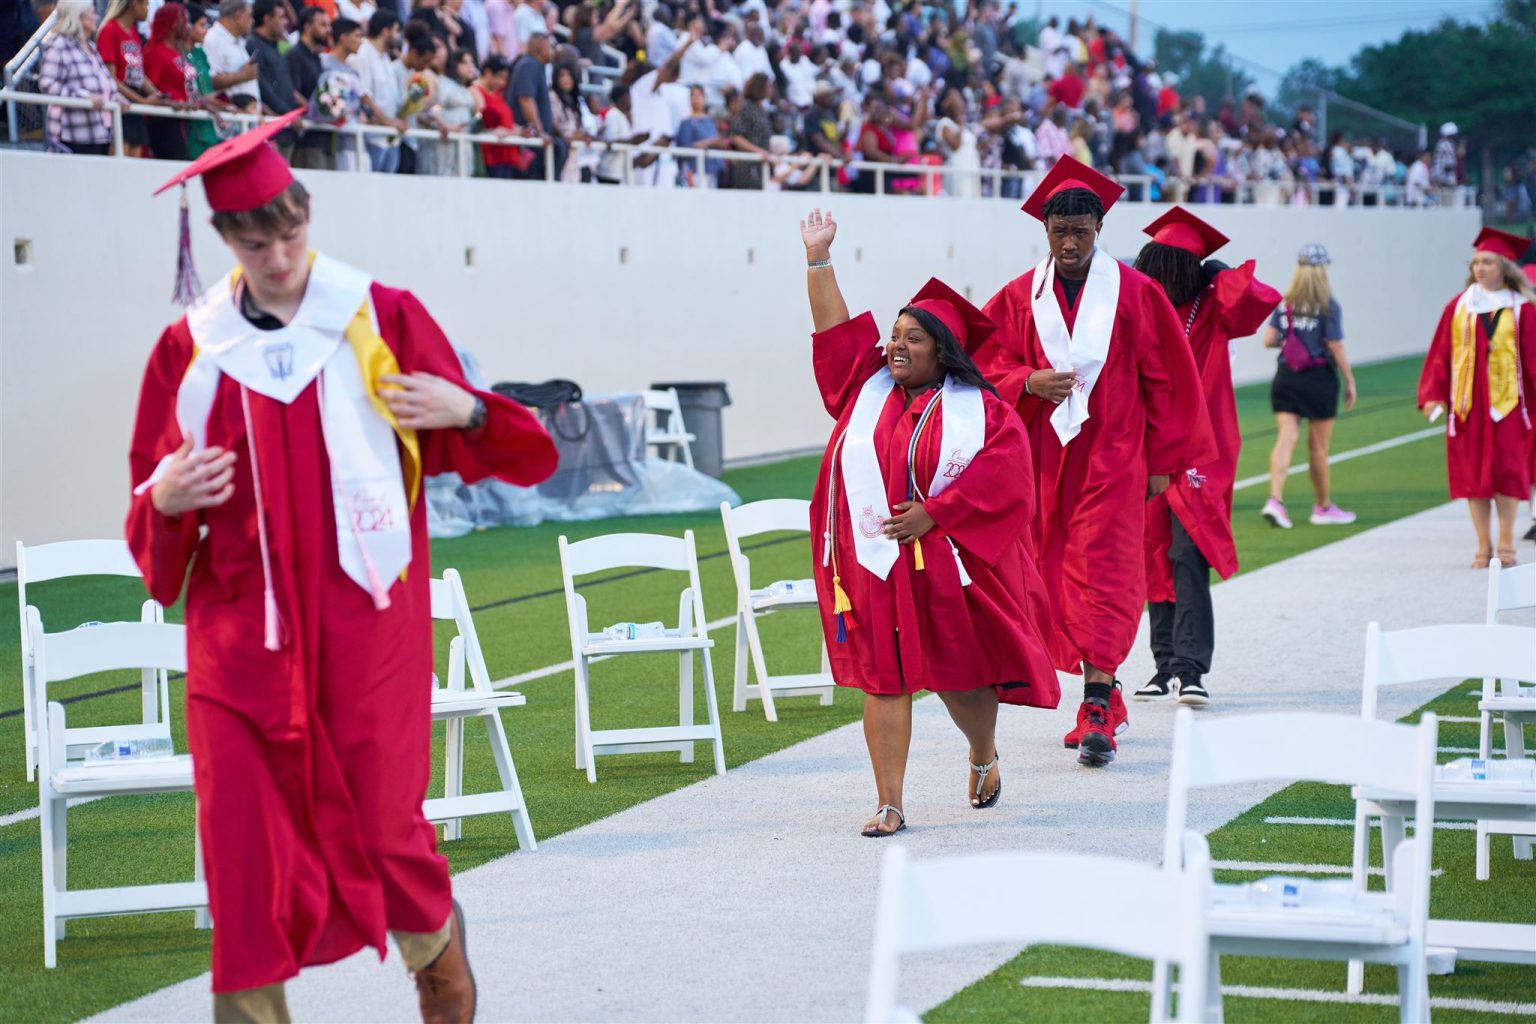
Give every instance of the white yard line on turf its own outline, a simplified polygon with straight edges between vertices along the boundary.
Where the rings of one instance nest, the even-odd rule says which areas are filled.
[[[1399,1003],[1397,995],[1376,993],[1352,994],[1334,991],[1238,985],[1222,985],[1223,996],[1233,997],[1311,1002],[1394,1006]],[[1151,993],[1151,982],[1128,979],[1102,979],[1032,976],[1021,979],[1020,985],[1030,988],[1061,988],[1098,991]],[[1430,996],[1431,1009],[1511,1015],[1528,1015],[1536,1013],[1536,1003]]]
[[[1331,465],[1387,450],[1431,437],[1444,434],[1444,427],[1432,427],[1389,439],[1369,445],[1331,455],[1327,461]],[[1234,485],[1234,490],[1240,490],[1269,481],[1268,472],[1237,480]],[[1297,475],[1307,471],[1309,465],[1305,462],[1288,467],[1287,475]]]
[[[25,822],[39,817],[39,809],[35,807],[0,817],[0,827],[4,827]],[[68,807],[72,808],[101,799],[100,797],[87,797],[89,798],[72,799],[68,801]]]
[[[1299,825],[1308,826],[1343,826],[1354,827],[1353,819],[1283,816],[1271,816],[1264,819],[1265,824]],[[1435,828],[1441,830],[1474,831],[1476,826],[1474,822],[1450,821],[1442,822],[1436,821]]]
[[[1308,864],[1277,862],[1254,862],[1239,860],[1212,860],[1211,867],[1215,870],[1304,874],[1351,875],[1352,869],[1350,865]],[[1370,876],[1380,877],[1384,874],[1383,869],[1372,867],[1368,869]],[[1432,876],[1438,877],[1444,873],[1441,869],[1432,869]]]

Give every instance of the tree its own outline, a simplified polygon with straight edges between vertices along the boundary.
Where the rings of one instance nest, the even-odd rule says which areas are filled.
[[[1317,108],[1319,91],[1344,92],[1341,81],[1343,76],[1339,69],[1327,66],[1314,58],[1307,58],[1290,67],[1282,78],[1276,92],[1274,121],[1281,122],[1293,119],[1300,108],[1307,107]]]
[[[1179,91],[1185,99],[1198,95],[1204,97],[1208,108],[1213,112],[1224,99],[1240,99],[1253,85],[1253,78],[1237,68],[1221,44],[1207,52],[1203,34],[1193,31],[1173,32],[1159,28],[1154,39],[1154,56],[1160,70],[1173,72],[1179,79]]]

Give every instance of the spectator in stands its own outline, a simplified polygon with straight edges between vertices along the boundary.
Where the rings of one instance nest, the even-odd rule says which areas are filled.
[[[115,78],[120,99],[125,103],[146,104],[159,102],[160,95],[145,74],[142,47],[143,43],[136,25],[148,17],[148,0],[110,0],[97,36],[97,45],[103,62]],[[145,115],[124,113],[122,117],[125,155],[132,157],[150,156],[148,128]]]
[[[1334,181],[1333,198],[1333,206],[1346,206],[1350,204],[1355,177],[1355,164],[1348,145],[1348,141],[1342,132],[1334,132],[1330,138],[1328,155],[1329,177]]]
[[[812,154],[825,156],[835,160],[843,160],[846,137],[837,111],[839,94],[838,88],[830,82],[818,82],[813,94],[813,108],[804,116],[803,129],[806,146]]]
[[[206,38],[218,18],[218,7],[205,8],[199,3],[189,5],[190,45],[183,55],[194,72],[195,87],[204,107],[210,114],[211,120],[194,120],[189,123],[187,131],[188,159],[195,159],[220,140],[224,126],[218,115],[218,111],[231,109],[230,105],[217,96],[205,47]]]
[[[253,14],[250,0],[220,0],[218,21],[208,30],[203,46],[209,68],[211,86],[215,93],[223,93],[234,107],[252,112],[260,101],[257,64],[244,43],[253,26]]]
[[[402,97],[399,118],[404,122],[407,133],[415,129],[433,127],[430,109],[436,101],[437,77],[432,68],[441,39],[421,20],[406,22],[402,31],[406,45],[398,60],[393,62],[393,70],[401,85]],[[399,174],[428,173],[420,167],[420,143],[408,134],[401,141]]]
[[[368,24],[367,38],[357,52],[348,61],[349,66],[357,73],[363,97],[363,104],[374,123],[392,127],[402,133],[407,126],[399,117],[403,94],[402,82],[389,56],[389,51],[400,32],[398,16],[387,10],[379,10],[373,14]],[[383,139],[376,135],[369,135],[366,144],[372,171],[382,173],[396,173],[400,162],[400,141],[398,137]]]
[[[435,77],[432,104],[422,116],[423,125],[438,130],[444,138],[436,142],[424,142],[418,147],[419,173],[440,176],[457,176],[473,172],[473,161],[466,167],[461,166],[461,145],[445,137],[450,133],[468,131],[484,102],[467,87],[480,77],[473,50],[461,49],[450,59],[446,45],[441,38],[434,37],[435,47],[430,67]]]
[[[610,93],[610,105],[603,115],[601,125],[601,138],[606,143],[639,144],[649,137],[647,132],[635,132],[630,121],[631,105],[631,88],[623,83],[616,83]],[[598,183],[615,185],[623,183],[624,163],[625,159],[623,153],[610,148],[603,153],[599,160],[597,171]]]
[[[981,161],[976,130],[968,123],[964,92],[956,87],[950,87],[940,100],[939,109],[942,116],[935,124],[935,135],[939,150],[950,173],[943,178],[943,194],[965,198],[978,198],[981,194]]]
[[[765,36],[762,25],[755,19],[747,22],[743,31],[744,40],[738,44],[732,56],[744,80],[755,73],[774,74],[768,51],[764,44]]]
[[[1196,163],[1200,145],[1195,119],[1189,113],[1180,113],[1174,128],[1167,133],[1165,144],[1170,165],[1169,172],[1177,180],[1173,186],[1171,199],[1176,202],[1182,201],[1188,193],[1189,184],[1197,173]]]
[[[1086,93],[1086,84],[1080,74],[1079,66],[1075,63],[1069,63],[1063,74],[1048,87],[1048,95],[1053,103],[1060,104],[1071,110],[1081,109]]]
[[[1426,206],[1433,204],[1432,178],[1431,167],[1432,155],[1430,150],[1426,149],[1420,151],[1408,169],[1405,187],[1405,206]]]
[[[511,111],[505,98],[510,76],[510,64],[503,58],[493,54],[484,61],[480,77],[473,88],[482,101],[481,115],[482,127],[485,132],[505,137],[523,134],[516,127]],[[532,159],[527,150],[516,146],[488,143],[481,146],[482,159],[487,177],[511,179]]]
[[[449,51],[461,49],[475,50],[476,45],[475,35],[472,28],[461,21],[456,12],[456,7],[461,0],[446,2],[442,0],[414,0],[414,7],[409,20],[423,22],[434,35],[442,40]]]
[[[707,96],[703,85],[694,85],[689,89],[690,113],[679,125],[675,142],[678,147],[709,150],[734,148],[733,138],[720,135],[715,119],[708,114]],[[709,157],[704,160],[700,177],[701,166],[697,157],[679,157],[678,184],[692,187],[718,187],[725,169],[726,161],[717,157]]]
[[[45,134],[48,150],[95,155],[108,155],[112,138],[110,114],[105,109],[117,95],[116,83],[100,56],[94,41],[98,25],[98,18],[92,0],[58,0],[54,24],[42,44],[38,85],[44,95],[90,100],[91,109],[47,107]]]
[[[1056,107],[1035,131],[1040,169],[1049,170],[1063,156],[1073,152],[1073,143],[1066,127],[1068,115],[1065,107]]]
[[[521,51],[517,38],[515,18],[516,7],[512,0],[485,0],[484,9],[487,25],[487,54],[493,54],[509,60],[515,59]]]
[[[247,41],[258,68],[257,84],[264,113],[283,114],[308,103],[308,97],[301,96],[295,91],[288,64],[277,45],[285,39],[288,28],[286,7],[278,0],[255,0],[253,7],[253,28]],[[296,131],[286,129],[272,140],[272,144],[286,157],[291,157],[297,138]]]
[[[357,22],[347,17],[338,17],[331,25],[332,48],[321,56],[321,67],[308,119],[339,127],[361,121],[366,113],[360,77],[347,63],[365,43],[363,27]],[[349,171],[358,169],[358,157],[355,136],[332,132],[323,133],[322,165],[332,169]]]
[[[508,98],[515,122],[530,136],[554,147],[555,175],[558,179],[566,156],[566,144],[555,136],[552,106],[545,68],[552,61],[552,45],[548,35],[539,33],[529,37],[524,54],[512,65]],[[538,150],[529,166],[520,173],[525,177],[541,181],[545,176],[546,150]]]
[[[628,31],[640,14],[639,4],[633,0],[623,0],[600,19],[598,9],[585,4],[572,7],[572,42],[584,61],[597,66],[617,67],[617,61],[603,49]]]
[[[688,89],[678,82],[681,64],[688,50],[699,41],[699,26],[695,23],[683,40],[662,65],[655,67],[640,61],[626,69],[624,81],[631,85],[629,117],[636,133],[643,133],[650,146],[664,147],[670,145],[676,135],[678,125],[688,110]],[[676,182],[676,165],[670,155],[650,153],[637,156],[632,163],[632,182],[645,186],[674,187]]]
[[[307,104],[314,99],[322,71],[322,55],[332,46],[332,28],[329,16],[318,7],[304,6],[299,13],[298,40],[284,55],[294,94]],[[331,143],[333,133],[321,130],[308,130],[300,134],[293,155],[294,167],[328,169],[334,166]]]
[[[196,85],[196,71],[183,55],[191,44],[191,29],[187,9],[178,2],[162,5],[153,17],[150,36],[143,53],[145,76],[169,104],[180,109],[201,109],[203,105]],[[153,118],[148,126],[151,152],[157,159],[188,160],[187,122],[177,118]]]
[[[904,164],[910,159],[898,155],[891,127],[891,114],[883,98],[877,93],[871,93],[866,102],[865,116],[857,146],[857,159],[865,163]],[[872,170],[862,170],[855,180],[854,191],[873,194],[876,190],[876,173]],[[894,175],[887,172],[884,176],[884,192],[893,191],[892,182]]]
[[[1455,205],[1458,201],[1456,191],[1463,182],[1459,149],[1460,140],[1458,126],[1453,122],[1445,122],[1440,129],[1440,137],[1435,148],[1432,167],[1433,182],[1440,191],[1440,201],[1442,205]]]
[[[812,105],[814,86],[819,70],[807,55],[804,43],[799,40],[792,40],[785,46],[785,58],[780,62],[779,70],[785,81],[785,97],[789,104],[798,110],[806,110]],[[901,67],[898,61],[895,75],[899,77]]]
[[[1353,408],[1357,395],[1354,379],[1344,348],[1341,309],[1332,292],[1325,266],[1331,261],[1324,246],[1314,243],[1303,246],[1283,306],[1275,311],[1263,336],[1264,347],[1281,349],[1270,398],[1277,423],[1276,440],[1270,456],[1270,495],[1260,514],[1274,526],[1289,530],[1292,525],[1283,502],[1283,491],[1303,418],[1308,421],[1308,465],[1316,501],[1309,521],[1314,525],[1347,525],[1355,521],[1355,514],[1341,509],[1331,500],[1328,456],[1332,431],[1338,412],[1340,378],[1344,383],[1344,409]]]
[[[771,84],[770,77],[759,72],[747,80],[743,88],[741,109],[731,121],[730,132],[734,148],[739,151],[753,153],[765,159],[771,155],[769,147],[773,133],[771,123],[764,106],[768,101]],[[755,162],[738,161],[730,169],[730,184],[732,188],[761,190],[763,186],[763,164]]]
[[[553,75],[552,106],[554,133],[564,146],[566,153],[558,180],[569,183],[583,181],[584,155],[587,151],[586,143],[591,140],[596,126],[595,119],[580,92],[577,67],[569,62],[556,65]]]

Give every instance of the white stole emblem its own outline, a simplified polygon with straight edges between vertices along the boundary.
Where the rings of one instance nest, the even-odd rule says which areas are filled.
[[[1031,301],[1032,316],[1045,354],[1056,372],[1073,372],[1077,378],[1075,389],[1051,412],[1051,423],[1063,447],[1076,436],[1089,418],[1089,399],[1107,357],[1119,298],[1120,264],[1101,248],[1096,248],[1078,305],[1074,331],[1069,332],[1054,290],[1054,262],[1048,258],[1035,268]]]

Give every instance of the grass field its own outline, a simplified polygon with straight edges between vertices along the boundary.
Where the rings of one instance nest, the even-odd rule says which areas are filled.
[[[190,913],[72,921],[55,971],[42,970],[37,821],[33,818],[0,827],[0,957],[8,965],[0,1006],[2,1020],[74,1020],[208,969],[207,935],[192,930]],[[715,620],[732,614],[735,596],[718,515],[698,514],[490,531],[433,544],[434,565],[461,570],[493,678],[510,676],[561,663],[570,657],[555,541],[561,533],[577,538],[615,531],[696,532],[707,616]],[[673,757],[641,755],[603,758],[596,787],[572,767],[572,689],[569,671],[520,685],[529,705],[504,715],[536,832],[546,839],[699,780],[710,771],[707,756],[685,767]],[[1257,517],[1267,490],[1261,485],[1238,492],[1235,517],[1240,556],[1247,571],[1444,502],[1444,467],[1438,442],[1420,441],[1362,457],[1338,467],[1335,495],[1340,504],[1361,514],[1353,527],[1320,529],[1305,525],[1306,477],[1292,479],[1288,491],[1297,529],[1274,531]],[[190,878],[192,805],[189,795],[101,801],[71,811],[71,887]],[[843,690],[829,709],[807,699],[783,701],[778,724],[766,724],[757,705],[743,715],[730,713],[732,629],[716,630],[715,678],[723,712],[727,763],[738,765],[857,719],[858,695]],[[1340,452],[1403,436],[1424,426],[1412,406],[1417,367],[1409,360],[1360,368],[1361,405],[1338,422],[1333,451]],[[675,711],[675,674],[668,686],[668,658],[641,667],[596,666],[593,701],[596,726],[661,724]],[[36,807],[36,788],[24,779],[15,633],[0,635],[0,817]],[[50,629],[66,628],[85,619],[135,618],[143,593],[134,581],[91,581],[62,588],[43,584],[28,591]],[[592,623],[673,618],[682,582],[663,573],[619,577],[587,590]],[[67,700],[70,724],[108,724],[137,717],[137,678],[93,678],[55,687],[54,698]],[[762,625],[777,671],[813,671],[820,650],[812,615],[807,612],[769,617]],[[817,460],[809,458],[735,471],[726,478],[745,500],[808,495]],[[454,870],[462,870],[515,850],[511,826],[503,817],[466,820],[463,839],[443,846]],[[1273,431],[1265,385],[1240,389],[1239,405],[1247,446],[1239,466],[1239,478],[1263,472]],[[764,537],[752,553],[754,576],[761,580],[809,576],[810,554],[803,536]],[[1032,966],[1013,970],[1013,981],[988,980],[980,1003],[968,991],[942,1011],[971,1019],[1003,1020],[1019,1014],[993,990],[1012,989],[1023,973],[1066,973]],[[470,724],[467,739],[466,790],[485,788],[495,776],[477,724]],[[1099,994],[1052,992],[1041,995],[1071,1017],[1098,1005]],[[14,606],[14,586],[0,586],[0,606]],[[179,719],[180,688],[173,685],[173,719]]]

